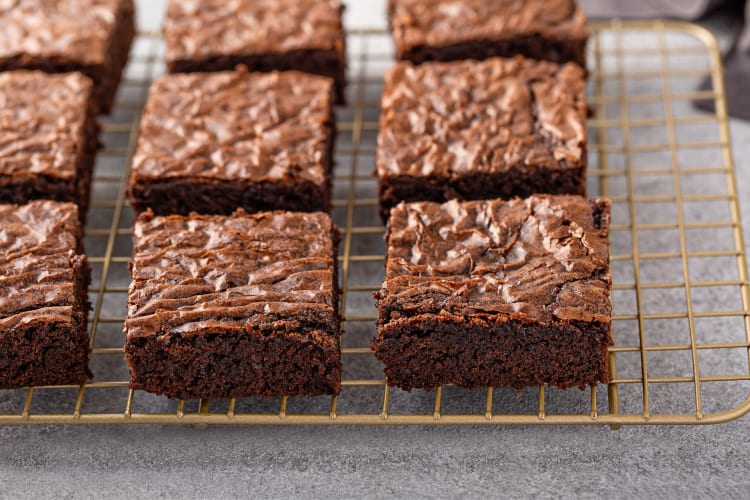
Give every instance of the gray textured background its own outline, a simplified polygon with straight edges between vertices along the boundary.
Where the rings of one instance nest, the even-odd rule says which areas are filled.
[[[381,496],[441,497],[464,496],[609,496],[658,495],[662,497],[711,497],[746,498],[750,489],[750,416],[729,424],[706,427],[640,427],[611,431],[607,428],[528,428],[359,428],[263,427],[194,429],[190,427],[70,427],[0,428],[0,497],[112,498],[139,497],[201,497],[251,495],[260,497]],[[732,121],[732,134],[746,233],[750,230],[747,198],[750,175],[750,123]],[[383,25],[383,2],[358,0],[348,11],[349,26]],[[142,27],[158,28],[163,1],[143,0],[141,6]]]

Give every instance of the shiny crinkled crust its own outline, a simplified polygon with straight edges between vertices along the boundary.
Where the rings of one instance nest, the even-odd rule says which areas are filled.
[[[80,73],[50,74],[39,71],[18,70],[0,73],[0,173],[0,183],[5,179],[18,179],[38,175],[59,179],[74,179],[77,174],[77,162],[84,153],[87,112],[93,88],[91,80]]]
[[[332,118],[332,81],[327,78],[297,72],[251,73],[236,71],[231,72],[166,75],[157,80],[151,88],[141,124],[140,135],[131,175],[131,184],[141,179],[200,178],[219,180],[278,181],[297,179],[321,185],[326,182],[326,158]]]
[[[100,65],[106,63],[108,56],[109,44],[115,28],[117,14],[124,4],[129,4],[131,0],[15,0],[0,2],[0,58],[11,58],[21,56],[27,56],[74,62],[81,65]]]
[[[611,319],[608,227],[610,215],[610,202],[577,196],[539,196],[523,199],[465,202],[399,204],[392,212],[387,239],[388,249],[386,279],[379,294],[380,323],[423,314],[450,314],[460,317],[505,317],[509,319],[527,319],[538,323],[565,322],[595,322],[608,324]]]
[[[0,331],[8,331],[17,326],[21,326],[42,320],[47,322],[74,323],[76,293],[74,289],[78,262],[83,261],[83,256],[78,254],[78,240],[81,232],[76,204],[50,201],[35,201],[25,205],[0,205],[0,306]]]
[[[585,165],[587,133],[586,127],[585,74],[583,69],[572,63],[562,65],[518,57],[513,59],[492,58],[485,61],[466,61],[443,63],[427,63],[417,66],[405,62],[399,63],[388,72],[382,100],[382,108],[377,150],[377,168],[380,179],[397,176],[455,178],[469,174],[506,172],[515,170],[525,172],[541,168],[552,169],[579,169]]]
[[[164,33],[167,45],[167,61],[191,60],[221,56],[241,56],[261,54],[278,54],[291,51],[306,50],[343,51],[344,42],[341,26],[342,5],[336,0],[169,0],[164,28]]]
[[[398,52],[405,52],[421,46],[442,47],[472,41],[502,41],[522,37],[538,35],[548,39],[565,41],[572,40],[584,40],[588,38],[587,20],[584,12],[572,0],[389,0],[389,17]]]
[[[323,213],[272,212],[250,215],[240,211],[232,216],[178,216],[156,217],[149,212],[142,214],[136,222],[134,233],[134,253],[131,266],[131,281],[125,330],[129,337],[169,334],[190,335],[217,328],[241,330],[251,327],[261,330],[295,321],[302,322],[294,329],[300,333],[326,325],[335,333],[338,325],[337,298],[333,254],[335,229],[329,216]]]

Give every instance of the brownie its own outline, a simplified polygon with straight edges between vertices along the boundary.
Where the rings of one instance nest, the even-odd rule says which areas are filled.
[[[495,58],[484,61],[464,61],[414,66],[406,62],[399,63],[387,73],[384,91],[376,156],[381,214],[385,221],[391,207],[402,201],[446,201],[452,199],[472,200],[523,197],[538,193],[555,194],[585,194],[587,147],[585,79],[583,69],[572,63],[562,65],[525,59],[520,56],[512,59]]]
[[[400,204],[392,211],[387,236],[386,280],[376,297],[378,309],[377,333],[372,345],[377,358],[383,362],[389,384],[408,390],[452,384],[469,388],[483,386],[523,388],[544,383],[561,388],[582,387],[608,381],[607,354],[612,341],[610,333],[611,316],[608,229],[610,217],[610,202],[571,195],[540,195],[524,199],[437,203],[427,202]]]
[[[131,387],[180,399],[261,396],[338,394],[341,386],[339,293],[336,271],[338,232],[327,213],[268,212],[252,215],[239,211],[231,216],[155,216],[149,212],[142,214],[135,224],[135,245],[131,268],[125,350],[131,373]]]
[[[390,25],[394,40],[398,59],[411,61],[418,64],[428,61],[445,61],[522,55],[531,58],[559,63],[573,62],[585,67],[585,50],[589,35],[586,16],[573,0],[529,0],[523,1],[483,0],[390,0],[388,9]]]
[[[131,44],[135,34],[135,14],[133,0],[17,0],[9,2],[0,2],[0,71],[23,69],[33,69],[53,73],[82,72],[94,80],[94,92],[99,112],[107,113],[111,110],[123,70],[127,62]]]
[[[90,306],[86,295],[91,275],[81,245],[82,230],[78,217],[78,210],[75,204],[42,200],[23,205],[0,205],[0,317],[0,389],[32,386],[82,384],[92,375],[88,369],[89,339],[87,332],[87,314]]]
[[[274,210],[329,211],[331,202],[331,176],[335,126],[332,98],[332,82],[328,78],[296,72],[249,73],[241,70],[233,72],[164,75],[152,86],[142,119],[140,135],[130,177],[129,194],[132,205],[138,213],[149,208],[158,215],[199,213],[229,215],[239,208],[252,212]]]
[[[346,52],[342,21],[343,8],[338,0],[238,0],[230,2],[223,0],[169,0],[164,28],[166,43],[166,62],[170,72],[211,72],[231,70],[241,64],[253,71],[296,70],[329,77],[335,80],[337,101],[343,105],[346,80]]]
[[[83,221],[89,204],[92,172],[98,143],[98,125],[96,119],[96,105],[93,99],[91,80],[80,73],[50,74],[38,71],[19,70],[0,73],[0,177],[0,203],[23,204],[35,199],[45,199],[77,203]]]

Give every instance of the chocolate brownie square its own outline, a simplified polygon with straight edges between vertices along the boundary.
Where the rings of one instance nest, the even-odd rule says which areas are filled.
[[[583,69],[573,63],[561,65],[518,57],[513,59],[494,58],[483,61],[432,63],[416,66],[402,61],[388,72],[382,99],[382,109],[376,156],[381,214],[385,221],[391,207],[402,201],[446,201],[452,199],[473,200],[530,196],[537,193],[556,194],[585,194],[587,147],[585,80]]]
[[[376,357],[384,363],[389,384],[408,390],[452,384],[469,388],[484,386],[521,388],[543,384],[564,388],[589,386],[608,381],[607,354],[612,341],[610,333],[611,316],[608,225],[610,218],[610,202],[575,196],[539,196],[523,199],[463,202],[399,204],[392,212],[387,237],[386,280],[377,296],[379,316],[376,337],[372,344]]]
[[[199,213],[229,215],[240,207],[248,212],[270,210],[329,211],[331,201],[331,176],[335,123],[332,101],[332,82],[328,78],[296,72],[249,73],[245,71],[166,75],[155,82],[151,89],[141,123],[141,132],[130,176],[129,194],[132,205],[138,213],[149,208],[158,215]]]
[[[0,205],[0,389],[32,386],[82,384],[92,375],[88,369],[89,339],[87,332],[87,315],[89,308],[87,289],[90,279],[90,272],[81,245],[82,232],[75,204],[42,200],[23,205]]]
[[[252,71],[296,70],[329,77],[334,79],[338,103],[344,103],[346,60],[345,38],[342,25],[342,6],[338,0],[240,0],[229,2],[225,0],[170,0],[164,25],[167,65],[170,72],[209,72],[233,70],[237,65],[244,65]]]
[[[573,0],[530,0],[522,1],[486,0],[390,0],[388,9],[390,25],[394,40],[398,59],[411,61],[418,64],[428,61],[444,61],[468,59],[484,59],[497,56],[510,57],[521,55],[531,58],[559,63],[573,62],[585,67],[585,52],[587,40],[589,35],[586,16]]]
[[[82,72],[94,80],[94,96],[100,112],[107,113],[111,110],[123,70],[127,62],[131,44],[135,34],[135,13],[133,0],[18,0],[9,2],[0,2],[0,71],[23,69],[41,70],[52,73]]]
[[[131,387],[182,399],[261,396],[338,394],[341,384],[339,293],[336,271],[338,232],[327,213],[270,212],[250,215],[240,211],[231,216],[155,216],[149,212],[142,214],[135,224],[135,246],[131,269],[125,351],[131,374]]]
[[[98,142],[98,129],[91,80],[80,73],[57,74],[53,75],[38,71],[19,70],[0,73],[0,174],[0,203],[22,204],[35,199],[75,202],[79,207],[80,216],[84,221],[89,203],[92,173]]]

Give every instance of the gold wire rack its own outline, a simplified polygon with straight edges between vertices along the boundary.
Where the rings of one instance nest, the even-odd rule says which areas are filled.
[[[373,174],[382,74],[394,56],[387,33],[376,30],[350,31],[350,107],[339,109],[334,219],[342,230],[341,272],[345,329],[343,333],[344,389],[339,397],[176,401],[129,389],[122,345],[133,217],[124,197],[128,166],[137,136],[141,109],[151,81],[163,72],[163,43],[157,33],[140,34],[115,112],[105,119],[103,141],[95,175],[94,198],[86,234],[86,246],[94,276],[90,295],[94,306],[90,320],[93,380],[79,387],[40,387],[0,392],[0,424],[475,424],[611,424],[709,424],[735,419],[750,411],[750,293],[731,150],[720,53],[713,35],[698,26],[674,22],[611,22],[592,24],[589,97],[594,114],[591,120],[589,194],[612,198],[612,255],[615,346],[610,351],[611,384],[584,391],[563,391],[542,387],[520,393],[501,388],[470,391],[452,387],[408,393],[388,386],[368,344],[374,332],[375,310],[371,295],[383,281],[384,230],[378,219]],[[715,114],[695,111],[694,101],[705,101],[715,106]]]

